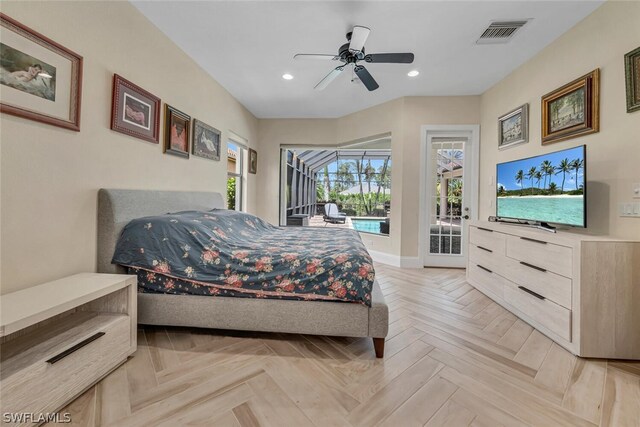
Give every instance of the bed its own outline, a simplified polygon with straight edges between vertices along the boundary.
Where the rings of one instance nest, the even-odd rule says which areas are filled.
[[[384,340],[388,331],[388,309],[378,283],[374,281],[367,304],[318,300],[308,300],[296,301],[285,299],[243,298],[141,292],[138,296],[138,324],[178,326],[268,332],[354,337],[372,337],[377,358],[384,355]],[[118,239],[123,229],[130,221],[143,217],[183,211],[209,211],[213,209],[224,209],[224,199],[220,193],[137,190],[101,189],[98,194],[98,273],[128,273],[126,268],[111,263]]]

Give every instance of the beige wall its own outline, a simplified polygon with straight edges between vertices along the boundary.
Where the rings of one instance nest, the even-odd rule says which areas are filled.
[[[74,132],[2,114],[1,119],[1,268],[0,279],[3,293],[82,271],[94,271],[96,266],[96,212],[97,190],[102,187],[154,189],[226,191],[226,163],[192,157],[188,160],[163,154],[161,147],[110,130],[112,75],[117,73],[139,85],[179,109],[221,130],[223,138],[222,153],[226,153],[225,141],[231,131],[247,139],[250,146],[257,148],[257,120],[223,88],[167,38],[128,2],[1,2],[3,12],[83,56],[84,68],[81,132]],[[256,175],[248,175],[248,212],[256,212]]]
[[[622,218],[618,216],[618,203],[632,201],[632,182],[640,182],[640,112],[626,113],[625,93],[624,54],[640,46],[640,2],[625,2],[609,1],[503,80],[482,95],[480,202],[480,218],[495,214],[494,198],[495,194],[495,163],[587,144],[587,168],[588,232],[640,239],[640,221],[636,218]],[[541,146],[541,96],[595,69],[601,68],[600,132],[586,136],[545,146]],[[497,150],[497,117],[524,103],[530,103],[530,143],[502,151]]]
[[[422,125],[433,124],[478,124],[480,120],[480,96],[462,97],[415,97],[401,98],[336,119],[281,120],[277,119],[259,120],[259,146],[262,165],[259,174],[258,214],[273,223],[278,223],[279,155],[280,145],[296,144],[301,145],[335,145],[387,133],[391,133],[392,157],[392,195],[390,237],[363,235],[363,239],[369,249],[407,258],[418,257],[418,247],[420,156],[420,130]]]

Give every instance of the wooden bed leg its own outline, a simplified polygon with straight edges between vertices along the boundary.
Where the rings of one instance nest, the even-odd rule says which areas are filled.
[[[376,358],[383,358],[384,354],[385,338],[373,338],[374,347],[376,356]]]

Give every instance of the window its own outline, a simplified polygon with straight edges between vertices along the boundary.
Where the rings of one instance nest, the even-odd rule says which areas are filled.
[[[380,144],[370,149],[291,149],[283,148],[281,154],[281,199],[280,224],[285,225],[289,223],[296,224],[295,217],[304,216],[309,217],[309,224],[325,226],[322,218],[326,203],[334,203],[338,205],[338,209],[350,218],[345,224],[359,231],[388,235],[391,210],[391,149],[385,147],[391,144]],[[314,216],[319,216],[319,221],[314,220]]]
[[[227,209],[241,211],[244,209],[242,202],[243,198],[243,190],[245,181],[244,162],[246,149],[230,141],[229,140],[227,150]]]

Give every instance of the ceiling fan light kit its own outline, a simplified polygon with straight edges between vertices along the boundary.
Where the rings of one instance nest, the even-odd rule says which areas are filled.
[[[366,68],[358,63],[362,61],[369,63],[404,63],[409,64],[413,62],[414,58],[414,53],[396,53],[366,54],[364,45],[370,33],[370,29],[362,26],[354,26],[352,31],[346,34],[347,42],[338,49],[338,55],[324,54],[296,54],[293,59],[314,59],[338,61],[344,63],[335,68],[313,88],[317,90],[323,90],[344,70],[346,66],[353,66],[353,70],[358,78],[369,91],[373,91],[379,88],[379,85]]]

